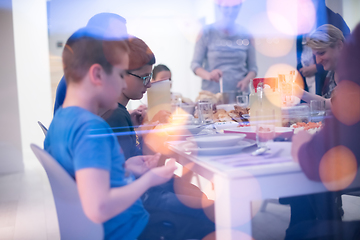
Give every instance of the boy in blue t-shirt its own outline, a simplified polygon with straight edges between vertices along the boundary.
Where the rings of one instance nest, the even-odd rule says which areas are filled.
[[[148,215],[139,198],[148,188],[164,183],[171,178],[176,167],[173,158],[166,166],[156,167],[160,156],[138,156],[125,160],[117,140],[108,124],[98,116],[102,110],[116,107],[117,99],[126,85],[123,77],[128,64],[127,47],[125,41],[109,40],[104,39],[110,34],[91,28],[83,28],[74,33],[68,40],[63,52],[63,63],[65,76],[67,83],[67,93],[62,107],[56,113],[48,131],[44,144],[44,149],[53,156],[76,181],[81,201],[85,214],[94,222],[103,223],[105,234],[105,239],[136,239],[145,227],[148,220]]]

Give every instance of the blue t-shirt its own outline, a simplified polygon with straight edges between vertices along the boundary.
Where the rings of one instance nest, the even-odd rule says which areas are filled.
[[[58,109],[48,130],[44,144],[44,149],[57,160],[72,177],[75,178],[75,171],[86,168],[97,168],[106,170],[110,172],[110,183],[112,188],[123,186],[134,180],[134,176],[128,176],[125,172],[124,165],[125,159],[117,140],[109,126],[103,119],[80,107],[69,107]],[[136,239],[144,229],[148,221],[149,215],[144,208],[140,198],[135,203],[126,210],[103,224],[105,233],[105,239]]]

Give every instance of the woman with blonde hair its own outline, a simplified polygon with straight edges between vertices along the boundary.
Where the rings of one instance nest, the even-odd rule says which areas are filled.
[[[316,63],[323,65],[324,70],[328,71],[322,91],[322,96],[316,95],[303,90],[301,87],[297,86],[297,91],[302,91],[302,100],[309,102],[312,100],[325,100],[327,109],[331,109],[331,98],[332,92],[336,86],[336,82],[338,79],[336,72],[337,63],[343,48],[345,39],[341,31],[337,28],[329,24],[325,24],[316,29],[310,36],[306,43],[311,48],[316,58]],[[290,224],[286,232],[285,240],[289,240],[302,239],[299,230],[306,232],[303,228],[299,227],[309,221],[321,220],[340,221],[343,214],[343,212],[340,199],[337,193],[327,192],[323,193],[286,198],[280,198],[279,201],[282,204],[290,204],[291,214]]]
[[[325,80],[323,88],[321,92],[321,96],[310,93],[298,87],[298,91],[302,94],[302,98],[305,102],[309,102],[312,100],[325,100],[327,109],[330,109],[331,105],[331,97],[332,93],[336,86],[337,79],[336,68],[339,57],[344,44],[345,39],[343,33],[339,29],[334,26],[330,24],[325,24],[316,29],[310,36],[307,44],[312,50],[316,58],[316,63],[321,64],[328,73]]]

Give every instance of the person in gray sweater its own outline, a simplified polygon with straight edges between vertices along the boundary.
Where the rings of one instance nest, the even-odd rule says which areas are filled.
[[[220,92],[220,83],[224,92],[238,90],[249,94],[249,87],[250,79],[256,77],[257,69],[254,44],[252,36],[242,27],[235,22],[241,7],[241,1],[223,1],[215,5],[220,17],[215,23],[205,26],[200,34],[196,43],[193,58],[191,64],[191,68],[196,75],[202,78],[202,89],[215,93]]]

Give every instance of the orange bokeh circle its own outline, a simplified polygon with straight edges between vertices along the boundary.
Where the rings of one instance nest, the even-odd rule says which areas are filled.
[[[335,117],[341,122],[349,126],[358,123],[360,120],[360,86],[353,82],[346,80],[342,80],[339,84],[334,91],[331,101],[332,105],[332,111]]]
[[[322,158],[320,163],[319,170],[320,179],[327,189],[334,191],[342,190],[349,186],[355,178],[357,171],[357,162],[355,156],[350,149],[344,146],[340,145],[327,151]]]

